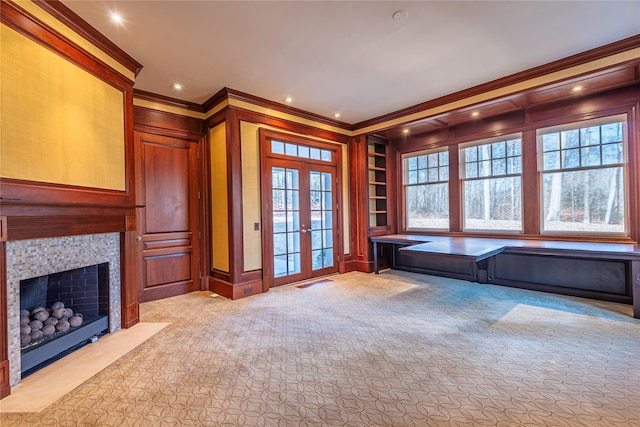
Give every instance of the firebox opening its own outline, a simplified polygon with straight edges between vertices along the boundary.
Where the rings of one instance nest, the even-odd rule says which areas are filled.
[[[103,335],[109,329],[109,262],[27,279],[20,281],[20,313],[21,373],[23,378],[68,353],[86,344],[91,337]]]

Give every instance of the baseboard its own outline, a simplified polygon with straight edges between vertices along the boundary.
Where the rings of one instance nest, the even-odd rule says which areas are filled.
[[[374,271],[374,265],[373,261],[366,261],[356,260],[352,263],[354,263],[354,269],[350,271],[355,271],[367,273],[370,273]]]
[[[122,320],[121,324],[122,328],[127,329],[133,326],[138,323],[140,319],[139,312],[139,303],[135,303],[131,304],[124,307],[124,313],[122,313]]]
[[[345,260],[347,261],[343,261],[339,262],[339,273],[342,274],[354,271],[358,271],[356,265],[357,261],[353,260]]]
[[[0,362],[0,399],[1,399],[11,394],[10,379],[9,360],[4,361]]]
[[[235,284],[212,277],[209,277],[209,290],[226,298],[234,300],[263,293],[263,284],[262,279],[254,280],[241,283],[235,283]]]

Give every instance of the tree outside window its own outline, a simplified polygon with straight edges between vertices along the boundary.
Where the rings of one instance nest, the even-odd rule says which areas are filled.
[[[625,182],[625,153],[626,117],[622,115],[594,121],[570,124],[558,127],[542,129],[538,131],[538,149],[541,168],[542,210],[542,233],[596,233],[615,234],[626,233]]]
[[[463,230],[483,230],[521,232],[522,228],[522,159],[521,138],[519,134],[494,139],[460,145],[460,174],[462,183],[463,199]]]
[[[425,152],[405,157],[403,161],[403,171],[405,194],[405,201],[406,229],[426,229],[449,230],[449,191],[448,187],[449,175],[449,154],[446,148],[435,151]]]

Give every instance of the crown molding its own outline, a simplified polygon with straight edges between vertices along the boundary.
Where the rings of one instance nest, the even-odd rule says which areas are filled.
[[[74,31],[124,66],[131,71],[137,76],[143,67],[143,66],[115,44],[58,0],[31,0],[37,5],[65,25]]]
[[[518,84],[581,65],[635,49],[640,48],[640,34],[583,52],[536,67],[469,88],[427,101],[377,117],[354,124],[352,128],[356,134],[359,130],[420,113],[427,110],[453,103],[512,85]],[[640,62],[640,58],[636,61]]]
[[[157,94],[137,89],[133,90],[134,99],[139,99],[151,102],[165,105],[170,106],[176,108],[183,109],[200,113],[204,113],[205,111],[203,105],[170,97]]]

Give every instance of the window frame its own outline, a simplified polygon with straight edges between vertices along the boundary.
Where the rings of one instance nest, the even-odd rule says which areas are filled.
[[[449,189],[451,174],[451,159],[449,153],[449,147],[447,145],[413,152],[405,153],[400,156],[400,160],[402,177],[401,181],[402,191],[402,214],[404,230],[408,231],[427,232],[449,232],[451,229],[450,193]],[[447,227],[409,227],[409,222],[407,204],[407,187],[414,186],[428,185],[430,184],[446,184],[447,188]],[[427,158],[427,166],[424,168],[417,168],[416,171],[423,170],[427,170],[426,182],[418,182],[414,184],[409,184],[408,176],[410,169],[404,165],[408,165],[409,159],[422,156],[428,156],[431,154],[438,154],[438,172],[441,167],[439,153],[447,153],[447,180],[441,180],[439,175],[437,181],[429,182],[428,175],[428,170],[433,168],[429,168]]]
[[[632,100],[625,92],[593,96],[586,98],[582,97],[560,104],[555,103],[535,108],[526,108],[520,113],[464,121],[435,129],[409,137],[402,137],[392,140],[396,147],[397,160],[393,163],[398,172],[394,187],[398,196],[394,203],[398,215],[395,222],[398,232],[421,235],[439,235],[499,238],[516,238],[584,242],[602,242],[637,245],[640,240],[640,172],[640,105],[635,96]],[[626,232],[614,235],[559,232],[542,234],[542,205],[544,201],[540,181],[536,130],[564,126],[568,124],[600,120],[608,121],[613,116],[627,117],[621,121],[626,128],[625,208]],[[451,166],[458,163],[459,145],[514,133],[522,133],[522,152],[523,232],[518,234],[503,233],[492,230],[462,230],[462,189],[460,183],[459,168],[451,167],[449,175],[449,204],[450,230],[446,231],[406,229],[404,208],[405,202],[400,171],[402,167],[401,156],[407,156],[427,150],[448,148]]]
[[[633,225],[630,216],[630,202],[631,182],[629,174],[629,143],[630,139],[629,128],[629,114],[624,112],[617,114],[602,116],[593,119],[565,121],[561,124],[545,127],[539,127],[535,128],[536,138],[536,160],[538,177],[539,195],[538,199],[539,217],[538,233],[542,236],[557,237],[572,237],[579,236],[588,239],[603,239],[610,238],[617,239],[630,236]],[[622,185],[624,205],[623,210],[624,230],[619,232],[601,231],[559,230],[545,230],[544,178],[548,174],[568,172],[574,172],[616,168],[622,168]],[[615,123],[622,123],[622,162],[617,164],[592,166],[562,167],[548,170],[544,169],[543,135],[573,130],[579,131],[585,128],[605,125]],[[562,158],[562,152],[569,149],[563,149],[560,142],[558,152]],[[577,149],[580,150],[584,147],[578,143]],[[593,146],[601,146],[604,144],[600,143]],[[583,155],[579,154],[579,161]]]
[[[523,132],[514,132],[495,137],[474,140],[457,144],[458,156],[458,176],[460,196],[460,201],[459,210],[461,222],[461,231],[464,233],[493,233],[501,235],[506,234],[524,234],[524,159]],[[514,178],[516,177],[520,178],[520,220],[519,229],[479,228],[469,228],[466,226],[465,203],[465,182],[472,181],[479,181],[503,178]],[[466,149],[486,145],[491,145],[502,142],[507,142],[513,140],[520,140],[519,156],[509,156],[506,147],[504,159],[519,157],[520,161],[520,173],[508,173],[506,163],[505,166],[505,173],[500,175],[494,175],[480,176],[479,169],[476,177],[466,178],[466,164],[474,162],[479,164],[480,160],[466,162]],[[494,157],[490,155],[489,160],[491,167],[491,172],[493,172],[493,167]]]

